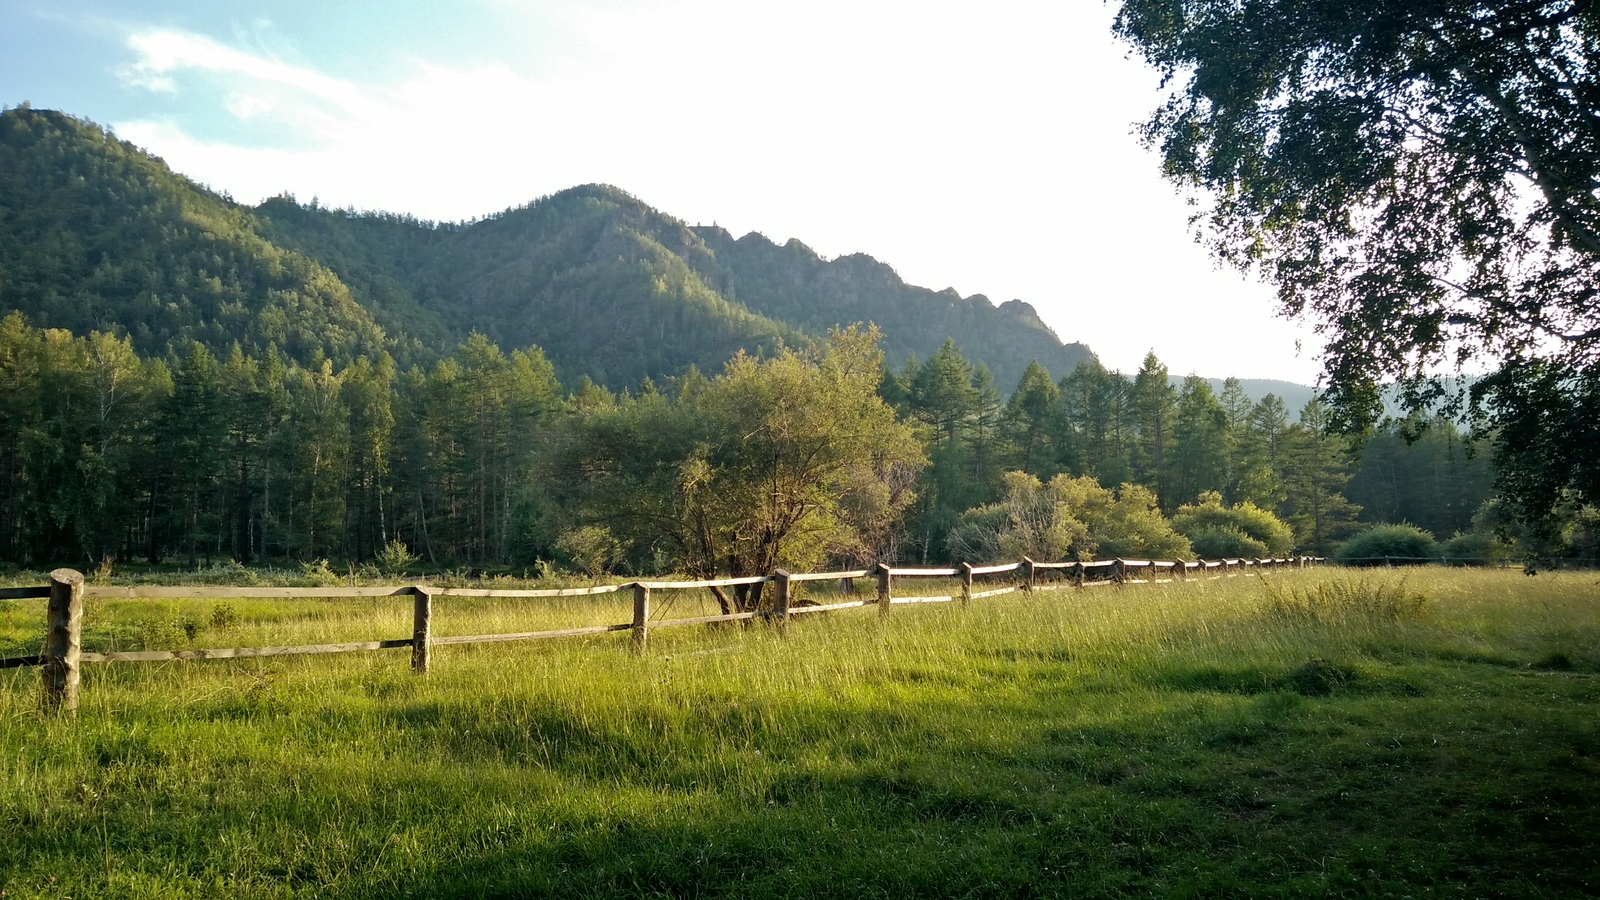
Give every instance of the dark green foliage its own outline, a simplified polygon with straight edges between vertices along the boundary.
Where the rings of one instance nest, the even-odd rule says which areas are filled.
[[[0,502],[0,558],[41,563],[144,557],[153,563],[176,558],[191,567],[221,559],[371,559],[396,539],[429,559],[478,565],[534,561],[554,537],[534,468],[563,401],[549,364],[536,349],[505,354],[477,335],[426,374],[417,368],[398,376],[388,356],[358,357],[343,369],[316,357],[308,368],[274,355],[256,359],[235,347],[223,361],[197,342],[165,361],[140,359],[128,343],[97,332],[79,340],[61,330],[37,331],[14,313],[0,320],[0,382],[14,389],[0,394],[0,456],[4,479]]]
[[[929,466],[913,480],[900,471],[888,495],[915,499],[902,521],[873,518],[872,538],[842,555],[931,560],[966,511],[1002,500],[1007,469],[1039,478],[1091,476],[1104,489],[1149,488],[1167,514],[1210,490],[1285,517],[1303,549],[1322,553],[1348,531],[1357,508],[1343,497],[1351,463],[1347,441],[1327,436],[1325,408],[1310,403],[1296,425],[1273,396],[1251,405],[1242,383],[1225,383],[1220,400],[1202,378],[1185,378],[1179,391],[1153,352],[1133,379],[1104,369],[1079,345],[1063,346],[1020,301],[1002,305],[906,286],[886,267],[860,255],[826,263],[802,245],[689,227],[610,187],[581,186],[473,223],[440,224],[273,199],[250,211],[191,183],[140,151],[70,116],[24,109],[0,112],[0,297],[17,312],[0,330],[0,557],[17,560],[135,558],[159,561],[373,559],[395,546],[434,565],[497,566],[548,558],[561,534],[584,526],[571,497],[555,497],[546,464],[567,438],[624,410],[675,409],[643,435],[601,434],[656,466],[648,481],[676,484],[679,464],[712,443],[682,395],[741,352],[758,361],[811,352],[834,323],[876,319],[902,369],[875,371],[877,394],[918,431]],[[1438,507],[1449,515],[1415,515],[1443,534],[1479,504],[1472,478],[1439,483],[1446,494],[1379,490],[1393,519]],[[1232,554],[1256,549],[1224,526],[1203,545]],[[1540,419],[1552,433],[1583,417],[1581,406]],[[1561,525],[1544,544],[1582,545]],[[1281,541],[1241,528],[1276,554]],[[566,400],[557,378],[577,387]]]
[[[1138,437],[1131,445],[1129,457],[1130,467],[1136,480],[1150,486],[1164,509],[1175,507],[1169,455],[1174,445],[1173,424],[1177,393],[1170,385],[1168,369],[1152,351],[1145,358],[1129,389],[1129,396]]]
[[[1031,362],[1000,414],[1000,438],[1007,467],[1031,473],[1046,479],[1064,467],[1073,467],[1075,452],[1064,432],[1060,388],[1051,380],[1050,373],[1036,362]]]
[[[916,558],[924,561],[939,554],[962,512],[997,498],[1001,489],[1000,409],[992,377],[986,367],[972,365],[952,340],[947,340],[922,364],[912,356],[895,380],[902,398],[900,413],[920,425],[930,464],[920,478],[917,501],[910,514],[908,539],[916,548]]]
[[[1472,517],[1492,494],[1494,473],[1486,453],[1475,454],[1453,423],[1443,417],[1430,420],[1409,420],[1381,430],[1362,442],[1360,459],[1345,490],[1351,501],[1362,506],[1362,519],[1369,522],[1408,521],[1440,538],[1472,528]]]
[[[1353,531],[1360,507],[1350,502],[1342,493],[1349,478],[1351,440],[1331,432],[1328,408],[1319,400],[1313,400],[1301,410],[1299,422],[1284,431],[1282,442],[1282,480],[1285,500],[1279,505],[1278,514],[1294,528],[1298,545],[1303,551],[1318,555],[1327,555],[1338,540]]]
[[[1517,519],[1547,542],[1554,541],[1575,506],[1600,504],[1600,369],[1556,362],[1521,361],[1480,382],[1474,389],[1492,409],[1490,438],[1499,472],[1497,482]]]
[[[1208,492],[1219,492],[1228,486],[1231,443],[1234,429],[1227,410],[1220,404],[1207,381],[1196,376],[1190,376],[1183,381],[1173,418],[1172,448],[1167,457],[1168,510]]]
[[[637,572],[681,571],[700,578],[761,575],[780,567],[802,572],[839,559],[858,566],[890,557],[892,536],[925,460],[914,433],[875,392],[882,364],[875,331],[836,330],[824,351],[801,353],[787,349],[767,361],[738,355],[713,379],[685,378],[668,394],[654,392],[600,404],[571,422],[566,443],[553,464],[556,486],[570,515],[588,527],[609,529]],[[725,612],[754,609],[762,591],[741,584],[730,599],[720,588],[715,592]],[[562,548],[576,558],[603,538],[570,531]]]
[[[1363,530],[1338,547],[1336,558],[1347,563],[1364,566],[1401,565],[1414,565],[1436,560],[1439,556],[1439,548],[1432,535],[1418,527],[1407,524],[1378,524]]]
[[[1439,553],[1445,562],[1456,565],[1492,565],[1503,562],[1510,557],[1512,548],[1487,531],[1474,531],[1457,533],[1439,546]]]
[[[720,295],[701,275],[712,265],[711,255],[688,227],[614,188],[592,185],[572,189],[467,225],[437,226],[391,216],[304,208],[282,198],[261,207],[270,234],[286,245],[318,250],[334,269],[371,288],[374,304],[382,293],[394,310],[421,309],[430,330],[459,335],[476,329],[500,345],[546,347],[561,377],[571,382],[583,374],[614,389],[637,385],[644,378],[674,375],[690,364],[713,370],[737,352],[772,353],[783,342],[804,346],[820,336],[756,314]]]
[[[1082,472],[1096,477],[1102,485],[1112,486],[1130,480],[1132,475],[1129,459],[1137,432],[1130,383],[1120,373],[1108,371],[1096,359],[1081,362],[1060,384],[1064,427],[1070,441],[1077,448]]]

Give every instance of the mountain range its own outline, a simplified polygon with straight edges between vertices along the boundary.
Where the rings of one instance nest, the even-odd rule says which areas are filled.
[[[273,347],[303,362],[388,352],[403,366],[432,364],[477,331],[507,348],[540,345],[569,385],[583,376],[616,389],[683,372],[690,365],[714,372],[734,353],[814,344],[836,325],[876,323],[890,364],[933,354],[944,340],[954,338],[968,360],[988,366],[1002,392],[1014,385],[1032,359],[1059,377],[1093,354],[1083,343],[1063,343],[1028,304],[910,286],[887,264],[860,253],[826,260],[796,239],[779,245],[756,233],[737,238],[717,226],[691,226],[612,186],[578,186],[472,222],[435,223],[400,214],[334,209],[284,196],[248,207],[172,171],[164,162],[82,118],[25,106],[0,112],[0,310],[20,310],[35,326],[126,333],[142,353],[157,354],[194,339],[221,353],[236,343],[255,353]]]

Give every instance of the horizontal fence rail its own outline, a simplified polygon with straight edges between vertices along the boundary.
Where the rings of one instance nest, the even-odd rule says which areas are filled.
[[[1247,575],[1278,568],[1302,568],[1326,561],[1318,556],[1279,559],[1235,559],[1180,561],[1136,559],[1040,562],[1025,558],[1018,562],[978,566],[964,563],[953,567],[895,567],[883,563],[872,569],[795,573],[779,570],[766,575],[683,581],[657,580],[560,589],[498,589],[447,587],[430,585],[297,587],[115,586],[86,584],[83,574],[69,568],[52,571],[49,585],[0,588],[0,600],[46,599],[47,637],[41,654],[0,658],[0,669],[42,666],[46,710],[70,713],[77,709],[82,663],[155,662],[257,658],[411,648],[412,669],[421,675],[429,672],[432,647],[570,637],[628,631],[636,653],[646,649],[649,630],[666,627],[715,624],[766,619],[782,633],[790,616],[877,606],[881,616],[900,605],[960,602],[964,607],[974,600],[1016,593]],[[94,652],[81,649],[84,599],[338,599],[342,598],[411,598],[413,605],[412,637],[336,643],[260,647]],[[634,613],[630,622],[539,631],[458,636],[433,636],[431,623],[434,599],[451,597],[538,598],[594,597],[614,593],[631,593]],[[650,607],[653,593],[771,584],[762,608],[715,615],[651,620]],[[855,579],[875,578],[876,595],[842,602],[792,604],[794,583],[838,581],[842,591],[852,590]],[[959,578],[962,592],[950,595],[894,595],[896,579]],[[1012,583],[976,590],[975,578],[1010,574]],[[1041,582],[1041,574],[1058,580]]]

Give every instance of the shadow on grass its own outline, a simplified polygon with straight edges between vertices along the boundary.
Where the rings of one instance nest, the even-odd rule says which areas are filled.
[[[1232,668],[1201,666],[1177,669],[1167,668],[1158,670],[1145,679],[1146,684],[1159,689],[1194,692],[1209,692],[1247,696],[1287,692],[1310,698],[1336,696],[1373,696],[1422,697],[1426,692],[1409,677],[1391,674],[1376,674],[1337,662],[1314,659],[1288,670],[1279,667],[1247,666]]]

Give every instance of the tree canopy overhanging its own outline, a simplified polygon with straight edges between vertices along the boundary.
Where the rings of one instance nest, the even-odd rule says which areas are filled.
[[[1383,414],[1379,384],[1397,380],[1415,407],[1439,398],[1442,388],[1425,376],[1445,365],[1494,367],[1472,396],[1489,425],[1500,426],[1495,450],[1509,478],[1501,485],[1535,515],[1565,493],[1600,499],[1600,473],[1583,464],[1583,451],[1600,437],[1596,375],[1600,350],[1600,6],[1581,0],[1410,0],[1124,0],[1114,30],[1160,72],[1171,94],[1143,127],[1144,138],[1162,153],[1166,177],[1208,199],[1201,212],[1212,250],[1223,260],[1261,272],[1276,284],[1285,313],[1310,316],[1327,339],[1326,376],[1334,426],[1360,431]]]

